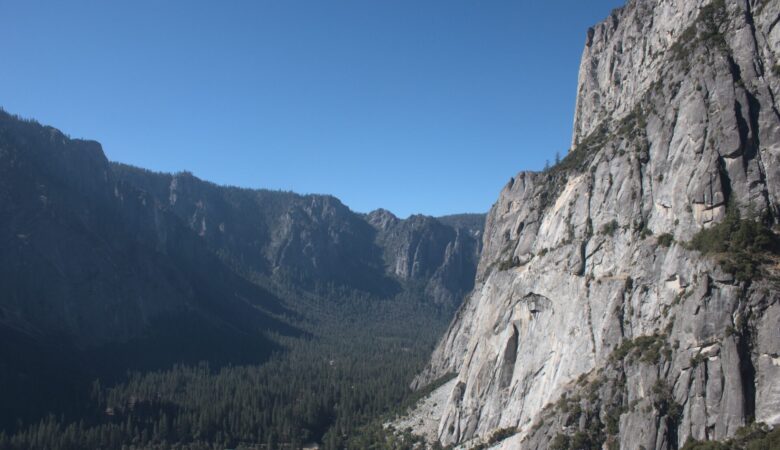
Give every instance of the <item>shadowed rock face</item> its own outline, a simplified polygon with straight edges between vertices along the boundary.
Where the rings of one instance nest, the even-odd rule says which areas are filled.
[[[401,280],[423,284],[427,293],[436,303],[448,306],[458,305],[465,294],[473,288],[473,280],[467,277],[470,272],[475,272],[481,246],[481,235],[485,217],[477,214],[436,218],[419,215],[412,216],[405,220],[399,220],[386,210],[377,210],[367,215],[366,219],[377,231],[376,243],[382,248],[386,267],[391,274]]]
[[[250,276],[309,290],[332,284],[383,296],[391,295],[409,287],[422,286],[431,300],[449,308],[455,308],[472,286],[478,258],[484,216],[478,214],[446,217],[441,219],[417,215],[403,221],[383,209],[365,215],[354,213],[331,195],[299,195],[291,193],[218,186],[198,179],[190,174],[158,174],[116,163],[113,168],[120,178],[164,201],[163,208],[177,215],[229,264],[250,272]]]
[[[299,331],[275,317],[291,314],[278,297],[258,284],[253,284],[224,265],[179,218],[159,207],[154,197],[116,178],[98,143],[71,139],[56,130],[0,112],[0,317],[0,382],[6,394],[0,424],[33,419],[45,410],[69,411],[81,404],[84,384],[99,376],[105,380],[129,370],[168,367],[175,362],[212,361],[215,367],[228,363],[240,364],[264,361],[276,347],[264,334],[267,329],[285,335],[298,335]]]
[[[407,288],[424,287],[430,300],[455,309],[473,283],[484,215],[462,216],[437,219],[418,215],[402,221],[388,213],[355,214],[334,197],[222,187],[200,180],[190,174],[160,174],[108,162],[97,142],[70,139],[52,128],[0,113],[0,241],[3,246],[0,263],[4,293],[0,301],[0,325],[16,332],[47,339],[56,336],[81,349],[145,337],[158,319],[188,315],[243,332],[260,328],[284,329],[267,314],[289,313],[272,291],[289,289],[316,294],[335,286],[387,298]],[[393,218],[384,224],[375,221],[383,214]]]
[[[780,1],[633,0],[589,32],[580,72],[572,152],[559,165],[544,173],[520,173],[506,185],[488,216],[476,285],[415,385],[420,387],[450,372],[458,373],[458,392],[442,407],[437,436],[443,444],[466,442],[505,427],[518,430],[507,449],[523,440],[523,448],[548,448],[557,436],[599,430],[598,441],[630,448],[678,448],[688,439],[724,439],[751,420],[780,424],[780,297],[775,268],[768,267],[764,276],[742,281],[722,269],[717,259],[681,245],[700,231],[722,221],[728,205],[778,224],[780,183],[780,116],[774,99],[779,89]],[[610,357],[623,344],[634,350],[620,358]],[[669,247],[659,241],[667,233],[675,238]]]
[[[77,402],[61,392],[82,393],[80,384],[99,376],[105,379],[132,369],[149,369],[208,360],[213,366],[262,362],[277,346],[266,337],[266,332],[297,336],[301,331],[289,325],[310,299],[347,302],[349,298],[436,302],[444,313],[454,310],[473,286],[484,214],[436,218],[417,216],[402,221],[385,212],[387,224],[374,221],[381,213],[355,214],[334,197],[217,186],[186,173],[160,174],[107,161],[98,142],[69,139],[58,130],[0,112],[0,337],[0,382],[13,396],[6,403],[29,406],[29,414],[16,407],[0,414],[2,425],[23,416],[35,417],[42,409],[67,410],[47,401]]]
[[[144,335],[155,322],[170,315],[184,315],[216,326],[223,321],[234,322],[239,330],[249,331],[258,325],[246,325],[246,319],[274,327],[267,313],[281,311],[279,300],[269,292],[242,279],[223,266],[176,217],[157,207],[155,199],[116,178],[99,145],[95,142],[69,139],[55,129],[2,114],[0,118],[0,238],[4,250],[0,253],[0,274],[4,291],[0,301],[0,324],[18,332],[46,338],[56,337],[79,348],[94,347],[110,342],[121,342]]]
[[[161,209],[175,214],[209,247],[222,256],[225,261],[239,270],[248,271],[250,277],[273,278],[311,289],[316,283],[336,283],[376,293],[381,293],[398,288],[384,274],[381,255],[373,243],[375,232],[360,216],[353,213],[336,198],[322,195],[303,196],[291,193],[218,186],[201,180],[188,173],[160,174],[115,163],[113,168],[117,176],[159,200]]]

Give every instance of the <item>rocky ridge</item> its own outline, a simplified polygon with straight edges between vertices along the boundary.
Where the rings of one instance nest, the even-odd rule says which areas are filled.
[[[95,347],[140,337],[164,317],[175,315],[180,324],[189,316],[207,323],[232,322],[232,327],[246,331],[262,323],[275,328],[268,314],[280,311],[281,301],[265,289],[251,284],[223,266],[176,217],[158,208],[153,197],[116,178],[98,142],[68,138],[58,130],[0,112],[0,240],[4,249],[0,254],[0,280],[5,288],[0,302],[0,328],[42,339],[56,338],[59,344],[70,343],[79,348]],[[246,328],[243,320],[252,320],[254,325]]]
[[[55,129],[0,112],[0,239],[4,250],[0,256],[0,278],[6,291],[0,300],[0,328],[39,339],[55,338],[83,349],[145,337],[158,319],[193,314],[209,322],[217,319],[229,328],[262,327],[278,331],[289,327],[268,315],[290,315],[286,287],[304,295],[357,292],[383,299],[420,286],[428,300],[453,310],[471,288],[480,249],[481,220],[447,224],[433,217],[415,216],[403,221],[384,211],[364,215],[353,212],[334,197],[217,186],[186,173],[160,174],[108,161],[98,142],[72,139]],[[389,218],[386,224],[374,221],[382,214]]]
[[[486,442],[499,429],[499,437],[512,436],[504,448],[679,448],[689,439],[722,440],[753,421],[780,424],[780,303],[776,259],[746,278],[722,262],[731,256],[712,257],[687,244],[702,230],[717,227],[733,212],[770,227],[778,224],[780,177],[780,117],[774,97],[780,86],[780,1],[632,0],[588,33],[580,71],[572,150],[560,164],[542,173],[522,172],[508,182],[488,215],[475,287],[432,356],[430,364],[415,381],[417,388],[453,372],[458,377],[445,405],[439,405],[439,424],[434,438],[444,445]]]
[[[112,168],[119,178],[158,199],[161,208],[178,216],[225,261],[250,278],[294,288],[298,290],[320,292],[333,286],[364,291],[374,295],[388,296],[407,288],[421,289],[430,301],[454,310],[471,289],[481,246],[481,237],[484,215],[472,214],[457,216],[462,220],[416,215],[402,220],[383,208],[367,214],[356,214],[331,195],[300,195],[289,192],[248,189],[216,185],[199,179],[188,172],[173,174],[156,173],[122,164],[113,164]]]
[[[187,173],[163,174],[109,162],[98,142],[70,138],[56,129],[0,111],[0,329],[0,383],[8,391],[0,417],[0,429],[39,418],[44,411],[82,412],[84,390],[93,379],[114,380],[132,370],[145,371],[208,360],[213,368],[228,364],[260,364],[281,347],[278,338],[308,337],[314,324],[323,321],[321,310],[333,315],[328,320],[361,315],[352,327],[379,327],[389,318],[370,316],[363,311],[373,308],[407,315],[412,309],[436,322],[450,315],[472,287],[480,246],[482,214],[437,219],[418,215],[403,221],[387,213],[358,214],[333,197],[218,186]],[[372,222],[381,215],[388,217],[387,223]]]

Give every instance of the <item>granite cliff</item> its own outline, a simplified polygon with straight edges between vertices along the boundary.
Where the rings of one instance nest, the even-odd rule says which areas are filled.
[[[780,293],[776,235],[780,206],[780,117],[775,98],[780,86],[780,0],[631,0],[587,33],[579,78],[572,149],[562,162],[542,173],[522,172],[508,182],[488,215],[475,287],[414,385],[419,388],[454,373],[455,379],[444,385],[446,401],[418,413],[434,419],[435,426],[415,430],[444,445],[492,445],[505,448],[679,448],[688,440],[724,440],[752,422],[780,424]]]

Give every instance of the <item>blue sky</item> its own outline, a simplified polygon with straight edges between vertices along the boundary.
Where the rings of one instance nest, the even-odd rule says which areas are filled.
[[[579,61],[588,27],[602,20],[624,0],[560,0],[538,1],[417,0],[131,1],[69,1],[3,0],[0,4],[0,45],[3,63],[0,72],[0,105],[10,112],[54,126],[73,136],[100,140],[109,159],[160,171],[189,170],[202,178],[222,184],[334,195],[360,213],[384,206],[402,217],[414,213],[437,214],[488,211],[505,182],[519,170],[538,169],[569,147]]]

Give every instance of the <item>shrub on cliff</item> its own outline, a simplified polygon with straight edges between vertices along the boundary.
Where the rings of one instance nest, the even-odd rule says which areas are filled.
[[[727,210],[726,217],[719,223],[711,227],[698,232],[689,243],[688,246],[705,254],[720,254],[719,260],[724,270],[735,275],[739,280],[748,281],[760,273],[760,266],[765,263],[767,254],[780,254],[780,246],[777,236],[764,221],[754,217],[742,218],[738,208],[731,205]]]

